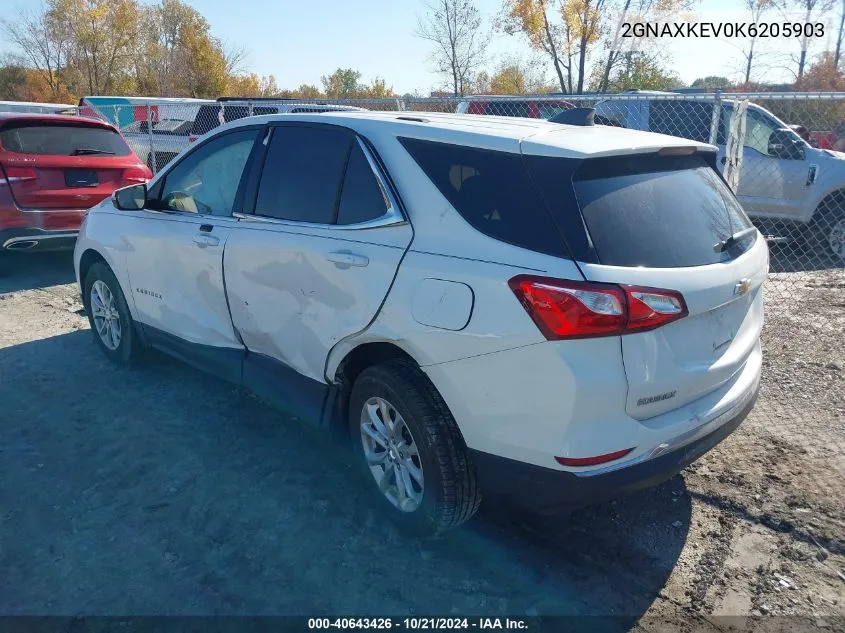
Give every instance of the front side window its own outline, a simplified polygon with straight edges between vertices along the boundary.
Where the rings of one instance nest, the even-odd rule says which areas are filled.
[[[166,174],[160,198],[162,207],[171,210],[225,216],[231,215],[238,188],[248,159],[259,131],[254,129],[228,133],[207,142],[188,155]]]
[[[279,126],[273,130],[263,168],[255,206],[255,214],[290,221],[324,224],[334,223],[340,190],[346,164],[355,137],[350,131],[338,128],[316,127]]]
[[[753,110],[748,110],[746,118],[746,134],[744,146],[755,150],[764,155],[769,156],[769,141],[773,132],[780,127],[773,121]]]

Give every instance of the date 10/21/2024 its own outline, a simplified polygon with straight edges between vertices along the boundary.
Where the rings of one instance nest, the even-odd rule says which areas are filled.
[[[449,617],[406,617],[402,618],[380,617],[369,618],[357,617],[349,618],[308,618],[308,630],[355,629],[385,629],[428,630],[438,631],[443,630],[524,630],[529,628],[528,624],[524,619],[514,618],[485,617],[473,618]]]

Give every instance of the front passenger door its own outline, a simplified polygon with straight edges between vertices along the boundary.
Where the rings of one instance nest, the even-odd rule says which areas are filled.
[[[193,149],[177,163],[151,188],[148,208],[129,217],[126,235],[127,267],[136,311],[152,343],[228,379],[239,380],[243,347],[233,331],[223,283],[223,251],[234,221],[232,215],[245,167],[261,128],[235,130],[212,138]]]

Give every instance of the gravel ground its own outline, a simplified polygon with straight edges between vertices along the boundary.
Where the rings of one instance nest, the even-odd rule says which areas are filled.
[[[251,614],[351,614],[614,615],[619,630],[665,630],[666,621],[681,630],[726,630],[726,615],[754,616],[742,622],[751,629],[772,630],[775,623],[834,631],[845,626],[845,356],[841,339],[845,309],[845,270],[776,274],[768,287],[765,373],[760,403],[738,431],[690,468],[662,486],[568,515],[549,518],[505,517],[488,507],[465,527],[436,540],[408,540],[387,523],[352,476],[347,454],[290,418],[227,384],[156,354],[134,369],[116,368],[107,363],[94,344],[80,306],[68,255],[29,256],[0,277],[0,614]]]

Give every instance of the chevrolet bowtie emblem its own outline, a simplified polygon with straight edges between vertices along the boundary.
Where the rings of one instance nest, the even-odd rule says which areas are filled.
[[[743,295],[749,291],[751,284],[751,280],[748,278],[744,278],[737,282],[734,288],[734,295]]]

